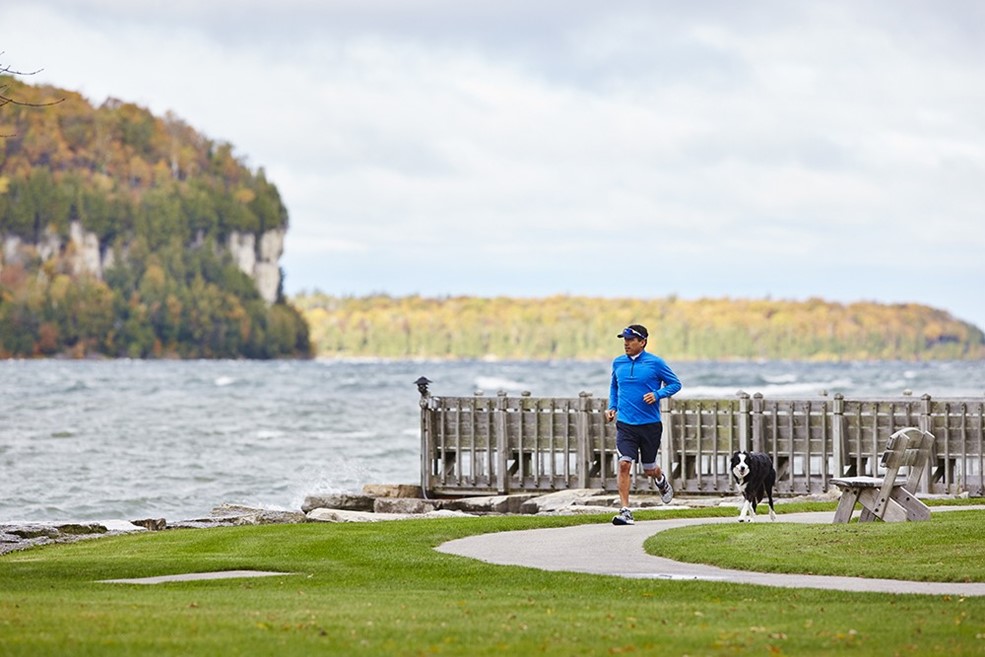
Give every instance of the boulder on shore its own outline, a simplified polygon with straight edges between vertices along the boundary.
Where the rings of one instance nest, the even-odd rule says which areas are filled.
[[[213,508],[210,515],[211,519],[224,521],[228,524],[239,525],[288,524],[302,523],[306,521],[305,513],[294,511],[255,508],[236,504],[224,504]]]
[[[311,510],[307,515],[308,520],[314,522],[342,523],[353,522],[374,522],[430,518],[467,517],[474,517],[469,514],[448,510],[436,510],[421,514],[387,513],[377,513],[324,508],[319,508]]]
[[[602,496],[612,496],[603,489],[568,489],[538,496],[523,503],[520,508],[520,512],[526,514],[551,513],[560,513],[575,507],[584,505],[595,498]]]
[[[375,500],[373,509],[374,513],[424,514],[435,511],[440,507],[438,501],[412,498],[404,498],[382,497]]]
[[[425,496],[421,485],[403,484],[367,484],[363,486],[362,493],[371,497],[378,498],[424,498]]]
[[[516,494],[476,497],[466,497],[442,501],[440,508],[463,511],[470,513],[484,513],[513,514],[521,513],[522,506],[529,501],[542,496],[538,493],[522,493]]]
[[[96,522],[87,521],[83,522],[37,522],[0,524],[0,554],[25,549],[36,546],[75,541],[102,536],[141,531],[146,531],[145,528],[126,521],[106,521]]]
[[[371,512],[374,507],[375,500],[374,496],[349,493],[327,493],[325,494],[314,494],[306,497],[301,508],[302,512],[307,513],[314,509],[321,508],[328,508],[355,511]]]

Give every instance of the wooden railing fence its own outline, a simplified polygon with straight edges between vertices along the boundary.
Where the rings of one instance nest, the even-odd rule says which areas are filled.
[[[985,495],[985,399],[949,398],[848,399],[840,395],[807,399],[769,399],[740,392],[732,399],[662,399],[664,434],[660,460],[678,493],[731,495],[736,493],[727,468],[734,450],[764,451],[772,456],[778,475],[776,490],[782,496],[827,492],[831,477],[876,474],[887,437],[900,428],[913,425],[932,432],[936,438],[930,465],[919,493]],[[423,386],[421,400],[421,473],[423,489],[432,495],[479,495],[586,488],[616,491],[615,424],[603,421],[608,400],[581,393],[577,398],[548,398],[500,393],[493,397],[433,397]],[[633,484],[636,491],[648,490],[652,484],[638,472]]]

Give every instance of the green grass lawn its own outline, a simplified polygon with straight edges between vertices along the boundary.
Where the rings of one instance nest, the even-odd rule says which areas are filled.
[[[688,527],[658,533],[647,540],[644,546],[648,553],[686,562],[709,563],[730,568],[766,572],[838,575],[945,582],[985,582],[985,511],[950,511],[933,515],[932,522],[810,525],[771,523],[763,517],[738,529],[731,525],[707,525]]]
[[[869,594],[756,587],[718,582],[638,580],[497,566],[433,551],[433,547],[447,540],[477,533],[610,521],[610,514],[590,517],[495,517],[360,524],[310,524],[172,531],[106,538],[0,556],[0,655],[381,655],[600,655],[623,654],[697,655],[985,655],[985,598]],[[936,513],[929,522],[879,525],[878,539],[887,551],[876,555],[859,546],[857,525],[842,525],[838,550],[854,552],[856,565],[904,558],[921,563],[957,533],[978,533],[978,543],[963,549],[979,557],[965,562],[970,579],[978,581],[985,562],[980,532],[985,512]],[[802,563],[814,572],[830,559],[835,570],[842,568],[805,525],[738,523],[666,532],[687,553],[713,552],[712,558],[729,560],[752,544],[782,539],[785,550],[805,549]],[[274,570],[295,573],[284,577],[147,585],[103,584],[96,580],[232,569]],[[720,510],[683,512],[692,515],[721,515]],[[661,518],[661,512],[644,512],[641,518]],[[923,534],[919,544],[911,536],[918,526]]]

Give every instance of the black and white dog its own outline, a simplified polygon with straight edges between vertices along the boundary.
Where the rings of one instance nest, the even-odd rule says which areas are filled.
[[[763,500],[764,496],[768,498],[770,520],[775,520],[772,492],[776,479],[776,473],[770,456],[764,453],[740,451],[735,451],[731,457],[730,468],[739,491],[744,498],[744,502],[738,518],[739,522],[752,521],[756,514],[757,504]]]

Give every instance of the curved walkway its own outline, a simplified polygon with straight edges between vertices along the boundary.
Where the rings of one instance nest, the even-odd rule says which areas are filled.
[[[494,564],[524,566],[546,570],[601,574],[633,578],[716,580],[779,587],[829,589],[849,591],[941,595],[985,596],[985,583],[950,583],[793,574],[762,573],[721,568],[714,566],[679,562],[646,554],[643,547],[644,540],[658,532],[684,526],[736,522],[736,518],[697,518],[641,521],[631,526],[614,526],[610,524],[593,524],[561,528],[539,529],[477,535],[451,541],[435,548],[442,552],[473,558]],[[832,512],[779,514],[776,521],[830,524],[833,518]],[[945,509],[935,506],[934,513]],[[964,509],[985,507],[951,507]]]

